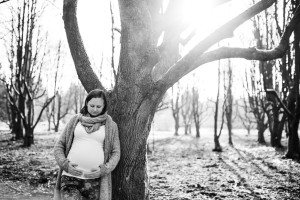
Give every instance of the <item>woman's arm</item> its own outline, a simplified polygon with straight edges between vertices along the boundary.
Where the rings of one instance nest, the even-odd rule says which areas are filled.
[[[62,132],[54,147],[54,156],[56,161],[60,168],[61,168],[65,171],[68,172],[69,161],[66,157],[65,153],[66,149],[67,139],[68,130],[72,129],[71,128],[71,120],[70,120]]]

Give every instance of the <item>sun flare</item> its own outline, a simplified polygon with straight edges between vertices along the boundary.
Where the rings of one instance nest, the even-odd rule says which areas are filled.
[[[182,54],[186,53],[192,48],[200,41],[207,37],[219,27],[235,17],[242,12],[247,4],[244,2],[235,0],[231,0],[218,6],[214,5],[214,1],[196,0],[187,0],[182,7],[182,14],[184,21],[188,24],[188,28],[181,34],[181,38],[184,39],[188,37],[194,31],[194,35],[190,41],[182,48]]]

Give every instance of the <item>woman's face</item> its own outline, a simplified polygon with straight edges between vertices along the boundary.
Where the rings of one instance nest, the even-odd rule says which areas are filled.
[[[93,98],[87,103],[87,107],[88,113],[92,116],[98,116],[102,111],[104,107],[104,100],[101,98]]]

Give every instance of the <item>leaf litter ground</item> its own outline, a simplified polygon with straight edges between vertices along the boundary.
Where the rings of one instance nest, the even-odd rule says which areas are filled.
[[[197,139],[190,135],[173,136],[171,132],[151,132],[149,139],[149,145],[152,152],[148,156],[148,168],[150,180],[150,199],[159,200],[187,200],[226,199],[251,199],[256,200],[263,199],[267,200],[271,199],[294,200],[300,199],[300,164],[295,161],[283,158],[285,150],[257,144],[255,132],[248,136],[241,130],[235,130],[233,137],[234,146],[228,145],[226,132],[221,137],[221,144],[224,152],[213,152],[213,133],[210,128],[201,132],[201,138]],[[56,172],[58,168],[52,154],[53,146],[60,133],[43,131],[35,133],[35,144],[29,148],[23,148],[20,142],[9,141],[11,135],[6,131],[0,131],[0,199],[13,200],[18,199],[47,200],[52,199],[52,193],[55,183]]]

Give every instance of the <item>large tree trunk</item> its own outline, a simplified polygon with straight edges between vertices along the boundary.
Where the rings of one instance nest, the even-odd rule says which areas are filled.
[[[110,113],[118,125],[121,145],[121,157],[118,165],[113,174],[113,200],[140,200],[149,199],[149,185],[147,171],[146,147],[147,141],[155,111],[165,92],[165,88],[155,88],[151,76],[152,66],[158,61],[155,52],[155,47],[151,38],[151,28],[146,24],[150,24],[150,15],[147,15],[147,8],[144,1],[131,0],[129,1],[119,1],[122,31],[121,32],[121,46],[120,61],[118,71],[118,76],[116,88],[111,95],[111,108]]]
[[[292,93],[290,97],[291,97],[288,105],[289,110],[293,112],[293,116],[288,118],[290,119],[288,121],[289,129],[288,151],[285,157],[290,158],[299,158],[300,156],[300,147],[299,140],[298,131],[300,116],[300,105],[299,90],[300,68],[300,48],[299,44],[300,40],[300,26],[299,26],[295,29],[294,33],[294,37],[295,59],[295,66],[294,87],[292,91],[290,92]]]
[[[121,91],[117,96],[121,97],[112,107],[112,116],[118,125],[120,135],[121,147],[121,158],[119,163],[113,174],[113,200],[136,200],[149,199],[149,189],[147,171],[147,164],[146,151],[147,139],[150,131],[151,125],[156,108],[161,97],[161,95],[157,95],[156,98],[150,98],[137,94],[133,90],[129,89],[126,91]],[[126,101],[122,101],[121,99],[126,99]]]

